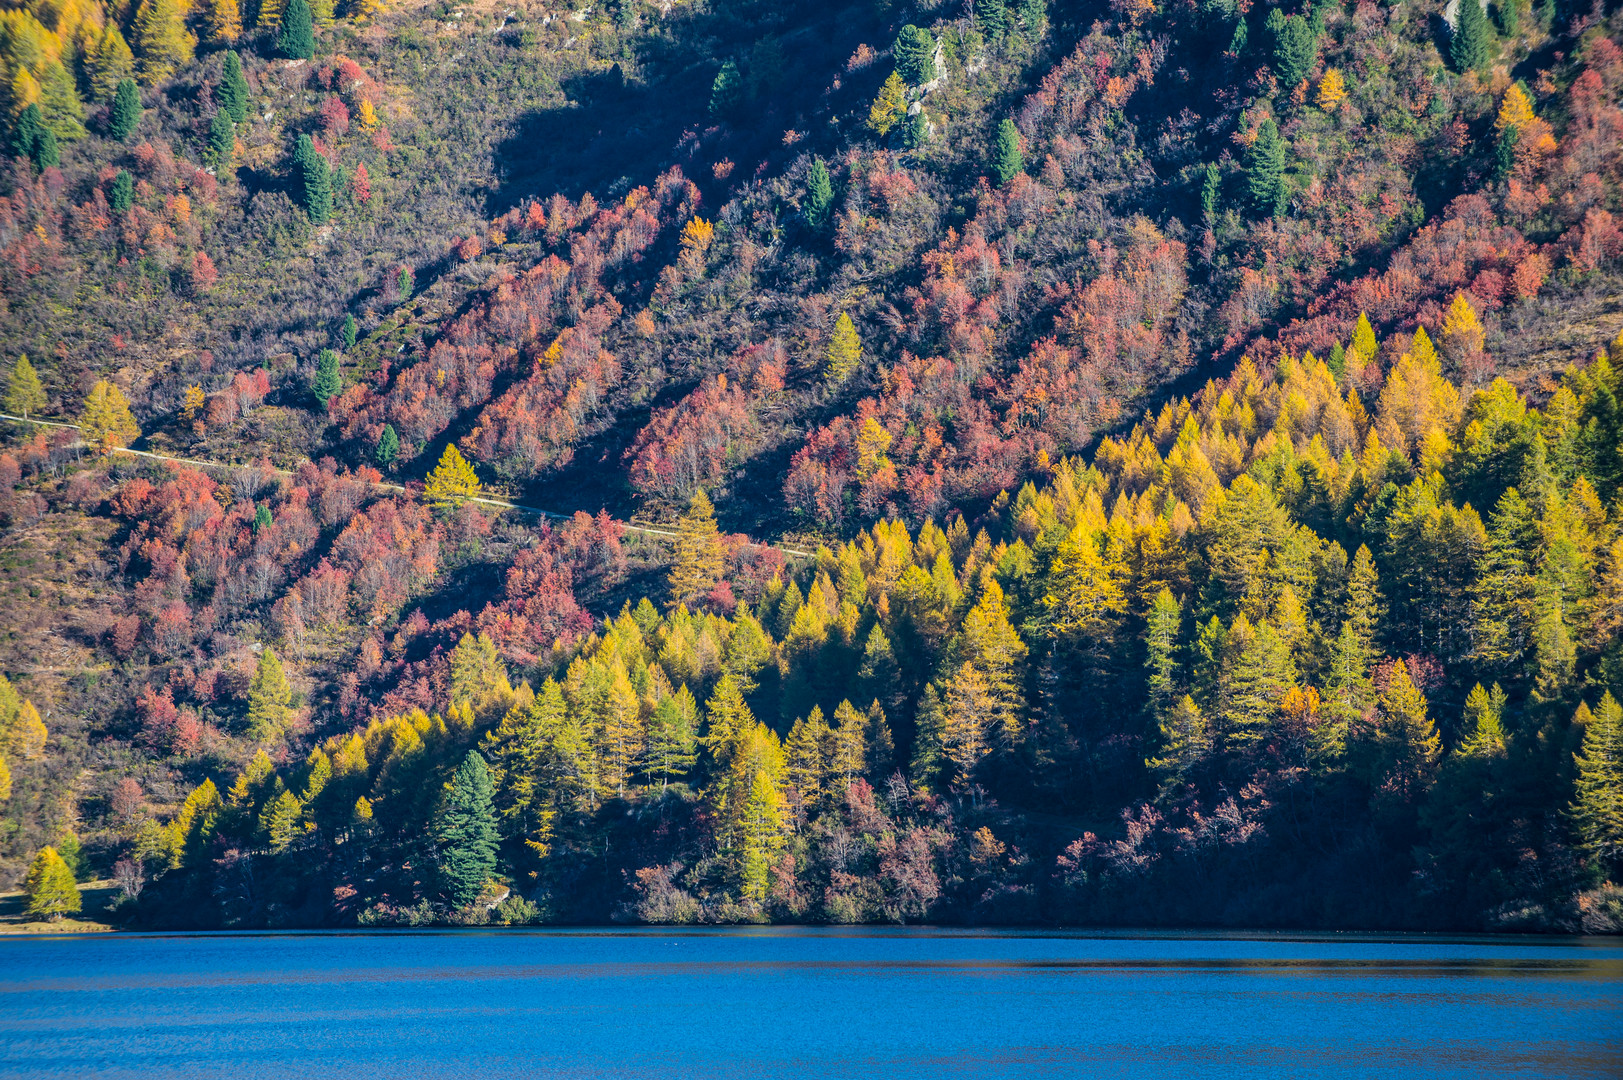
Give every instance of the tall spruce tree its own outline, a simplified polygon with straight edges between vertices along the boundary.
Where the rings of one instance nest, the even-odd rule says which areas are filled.
[[[1608,691],[1584,727],[1582,746],[1576,757],[1577,774],[1571,814],[1582,849],[1596,861],[1601,872],[1623,870],[1623,709]]]
[[[1247,190],[1252,212],[1256,217],[1278,217],[1283,213],[1289,194],[1285,175],[1287,150],[1273,119],[1267,119],[1260,127],[1256,139],[1246,153],[1245,168]]]
[[[437,866],[441,887],[455,906],[465,906],[477,898],[495,871],[499,834],[493,799],[494,791],[486,761],[477,750],[469,750],[454,774],[432,824],[431,833],[437,849]]]
[[[388,467],[398,458],[400,446],[398,436],[392,424],[386,424],[376,446],[374,453],[375,458],[381,465]]]
[[[56,921],[68,914],[76,914],[82,910],[82,901],[72,871],[54,847],[47,846],[38,853],[25,879],[24,893],[27,898],[26,914],[31,918],[40,918]]]
[[[927,29],[909,23],[902,28],[893,45],[893,54],[898,72],[906,83],[915,87],[933,81],[937,74],[934,58],[936,43],[933,34]]]
[[[330,349],[322,349],[319,355],[317,372],[311,385],[312,394],[322,407],[326,408],[332,398],[338,395],[342,390],[342,378],[337,353]]]
[[[827,169],[821,158],[814,158],[807,174],[806,196],[803,205],[803,215],[808,225],[815,229],[821,229],[827,224],[832,208],[834,194],[831,179]]]
[[[306,134],[301,134],[296,145],[294,156],[295,179],[299,186],[300,202],[313,224],[324,225],[330,217],[332,200],[331,170],[327,159],[317,151],[310,136]]]
[[[232,171],[232,167],[235,145],[235,127],[228,113],[222,109],[216,112],[210,123],[206,159],[215,167],[217,174],[223,175]]]
[[[1463,73],[1468,71],[1484,72],[1493,59],[1495,44],[1494,32],[1479,0],[1459,0],[1450,48],[1450,59],[1457,72]]]
[[[310,60],[314,53],[314,27],[312,10],[307,0],[290,0],[283,13],[277,41],[277,50],[280,55],[289,59]]]
[[[1016,176],[1024,171],[1025,165],[1020,146],[1018,131],[1011,119],[1005,118],[999,124],[995,138],[991,160],[992,170],[1000,186],[1006,184]]]
[[[243,70],[239,54],[235,51],[227,51],[222,62],[222,75],[220,84],[216,91],[216,99],[222,110],[226,112],[234,123],[243,123],[247,118],[251,95],[251,91]]]

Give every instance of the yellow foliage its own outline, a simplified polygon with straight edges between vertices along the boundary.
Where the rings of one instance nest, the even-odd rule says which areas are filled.
[[[1461,292],[1457,292],[1441,329],[1441,336],[1445,350],[1453,359],[1478,352],[1483,348],[1485,333],[1477,314]]]
[[[424,501],[437,508],[459,507],[469,499],[481,497],[482,491],[480,482],[473,468],[463,456],[454,443],[448,444],[437,466],[427,477],[423,493]]]
[[[367,130],[374,130],[379,125],[379,118],[372,102],[368,99],[363,99],[360,104],[358,112],[362,127]]]
[[[1346,97],[1346,90],[1343,77],[1337,68],[1328,68],[1322,78],[1316,99],[1316,103],[1321,110],[1330,111],[1336,108]]]
[[[707,250],[713,238],[714,230],[713,224],[699,217],[694,217],[684,227],[681,234],[681,245],[685,251],[693,251],[701,253]]]
[[[183,419],[190,421],[195,419],[204,405],[206,398],[199,385],[194,384],[187,387],[184,397],[181,413]]]
[[[126,446],[140,435],[140,430],[130,410],[128,400],[118,388],[104,379],[96,382],[86,400],[80,423],[82,434],[87,442],[105,452],[114,448]]]
[[[1495,125],[1496,131],[1502,132],[1509,128],[1519,132],[1535,119],[1532,102],[1519,83],[1513,83],[1505,92]]]
[[[875,133],[883,137],[891,130],[906,112],[906,94],[905,85],[897,72],[893,71],[882,86],[871,107],[868,120],[869,126]]]

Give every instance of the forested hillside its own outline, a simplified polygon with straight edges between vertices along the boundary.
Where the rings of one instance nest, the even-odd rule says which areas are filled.
[[[1618,355],[1623,343],[1623,15],[1603,4],[1062,2],[600,4],[580,10],[293,0],[4,1],[0,22],[7,174],[0,182],[1,624],[0,870],[114,877],[130,925],[250,926],[565,921],[1032,921],[1609,930],[1623,925],[1623,686]]]

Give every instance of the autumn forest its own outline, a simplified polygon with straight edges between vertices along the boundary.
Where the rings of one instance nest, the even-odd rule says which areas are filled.
[[[404,0],[0,0],[0,874],[27,919],[175,929],[628,923],[896,923],[1620,932],[1623,870],[1623,11],[1603,0],[1033,0],[491,4]]]

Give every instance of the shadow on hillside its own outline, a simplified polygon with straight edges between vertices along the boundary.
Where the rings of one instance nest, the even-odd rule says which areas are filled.
[[[783,136],[791,127],[805,132],[818,117],[829,81],[861,42],[884,49],[900,24],[875,22],[872,4],[842,6],[795,0],[782,6],[735,0],[700,11],[680,7],[643,32],[635,43],[637,59],[628,78],[617,65],[570,78],[561,85],[569,105],[528,113],[494,149],[499,185],[488,200],[487,211],[495,217],[528,198],[544,199],[557,192],[575,200],[588,190],[601,199],[652,181],[673,164],[704,189],[707,201],[721,202],[722,184],[713,178],[709,167],[724,156],[739,164],[727,183],[744,183],[763,165],[767,171],[809,148],[806,144],[784,147]],[[709,115],[712,82],[727,59],[736,61],[745,81],[745,99],[722,121]],[[889,66],[881,63],[846,81],[869,96]],[[776,42],[776,52],[760,50],[762,42]],[[757,55],[775,61],[751,67]]]

